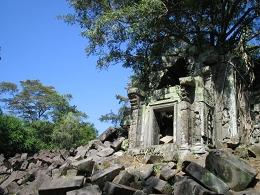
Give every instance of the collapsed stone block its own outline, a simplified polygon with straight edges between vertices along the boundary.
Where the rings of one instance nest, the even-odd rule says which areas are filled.
[[[102,195],[102,191],[100,189],[98,185],[92,185],[94,186],[90,186],[84,187],[80,189],[67,192],[66,195]]]
[[[95,163],[90,156],[89,158],[88,158],[78,161],[73,162],[69,165],[72,165],[70,166],[78,170],[79,171],[80,171],[90,174],[92,173],[93,167]]]
[[[99,138],[102,142],[107,141],[113,141],[116,137],[116,133],[117,129],[113,127],[110,127],[100,135]]]
[[[211,172],[194,162],[185,161],[184,164],[183,162],[184,167],[183,171],[187,173],[195,179],[193,180],[195,180],[202,185],[203,185],[207,188],[220,194],[225,194],[229,189],[225,183],[219,178],[217,177]]]
[[[146,179],[152,174],[153,170],[153,164],[140,164],[137,166],[131,166],[126,168],[126,172],[127,170],[130,174],[140,177],[142,179]]]
[[[66,192],[81,188],[83,184],[84,176],[74,176],[76,177],[68,178],[62,178],[51,180],[46,181],[43,183],[42,184],[39,189],[39,195],[58,195],[56,194],[62,195],[66,195]]]
[[[111,182],[106,182],[105,187],[104,185],[103,191],[109,195],[121,194],[128,195],[133,195],[135,193],[136,189],[132,188],[131,187],[120,184],[118,184]]]
[[[120,171],[119,175],[118,175],[114,178],[113,183],[121,184],[124,185],[129,186],[131,182],[135,181],[134,180],[134,176],[126,171],[127,170],[123,170],[121,171]]]
[[[193,180],[186,176],[187,177],[184,177],[174,184],[174,195],[203,195],[217,195],[218,193],[211,191],[208,190]]]
[[[148,178],[146,182],[146,184],[150,186],[154,189],[162,193],[167,195],[171,195],[172,193],[172,189],[170,184],[165,181],[153,176],[149,178]]]
[[[2,189],[5,189],[9,184],[15,180],[16,180],[16,179],[18,172],[19,171],[13,171],[9,177],[7,177],[9,178],[5,180],[0,186]]]
[[[124,167],[119,165],[115,165],[111,167],[110,167],[107,169],[103,171],[97,173],[93,175],[92,174],[91,181],[96,184],[102,188],[104,186],[105,182],[110,181],[112,181],[115,177],[116,176],[118,175],[120,171],[124,169]]]
[[[238,158],[234,155],[230,153],[226,152],[222,150],[213,150],[209,152],[209,154],[206,159],[206,169],[207,169],[223,180],[227,185],[230,188],[235,191],[240,191],[245,189],[252,181],[256,176],[258,172],[254,169],[247,163],[241,159]]]
[[[106,157],[112,155],[114,153],[114,149],[110,148],[105,148],[103,149],[96,154],[101,157]]]
[[[167,181],[168,180],[172,179],[178,172],[178,170],[174,169],[176,170],[168,168],[164,168],[160,173],[160,178]]]

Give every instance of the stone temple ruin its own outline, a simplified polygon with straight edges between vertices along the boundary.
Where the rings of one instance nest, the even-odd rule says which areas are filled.
[[[209,147],[213,147],[217,144],[224,144],[231,148],[241,144],[259,143],[260,131],[260,105],[257,101],[257,95],[251,95],[249,90],[252,74],[251,70],[248,67],[240,58],[229,55],[219,55],[214,52],[209,50],[208,52],[196,57],[184,57],[178,52],[168,52],[162,59],[163,63],[152,72],[150,77],[150,91],[142,91],[137,88],[129,88],[128,95],[130,100],[132,113],[131,112],[132,119],[129,132],[129,144],[130,148],[141,147],[149,147],[155,145],[170,143],[176,149],[183,151],[190,151],[196,153],[204,153]]]

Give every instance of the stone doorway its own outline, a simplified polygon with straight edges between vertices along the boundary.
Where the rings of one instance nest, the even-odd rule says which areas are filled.
[[[174,104],[170,104],[162,105],[164,104],[160,105],[152,106],[150,108],[150,132],[149,130],[150,144],[148,145],[157,145],[167,143],[173,143],[175,139],[174,138],[176,135],[176,116],[175,118],[176,113]]]

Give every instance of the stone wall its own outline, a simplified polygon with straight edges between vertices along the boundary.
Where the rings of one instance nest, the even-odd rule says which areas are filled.
[[[151,73],[151,89],[144,92],[136,88],[131,88],[128,93],[132,109],[132,122],[130,126],[129,136],[130,148],[135,147],[147,147],[164,143],[171,143],[180,149],[192,151],[196,153],[204,153],[208,147],[214,147],[217,140],[225,144],[234,145],[241,144],[249,144],[253,142],[259,142],[260,132],[259,107],[259,101],[253,108],[254,115],[252,119],[250,108],[250,100],[248,84],[245,74],[242,75],[240,70],[243,65],[236,57],[229,55],[217,55],[213,51],[196,57],[192,56],[183,58],[179,53],[172,53],[166,56],[162,60],[162,65],[157,67],[155,71]],[[166,128],[167,120],[173,123]],[[183,73],[186,67],[186,74]]]

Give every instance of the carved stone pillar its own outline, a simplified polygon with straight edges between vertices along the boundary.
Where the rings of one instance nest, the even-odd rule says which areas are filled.
[[[141,103],[144,99],[144,92],[143,92],[137,88],[130,88],[128,92],[128,96],[130,101],[131,106],[131,110],[132,120],[130,127],[129,134],[128,139],[129,137],[129,148],[131,148],[140,146],[141,122],[139,121],[142,121],[141,116],[142,109],[141,108]]]

